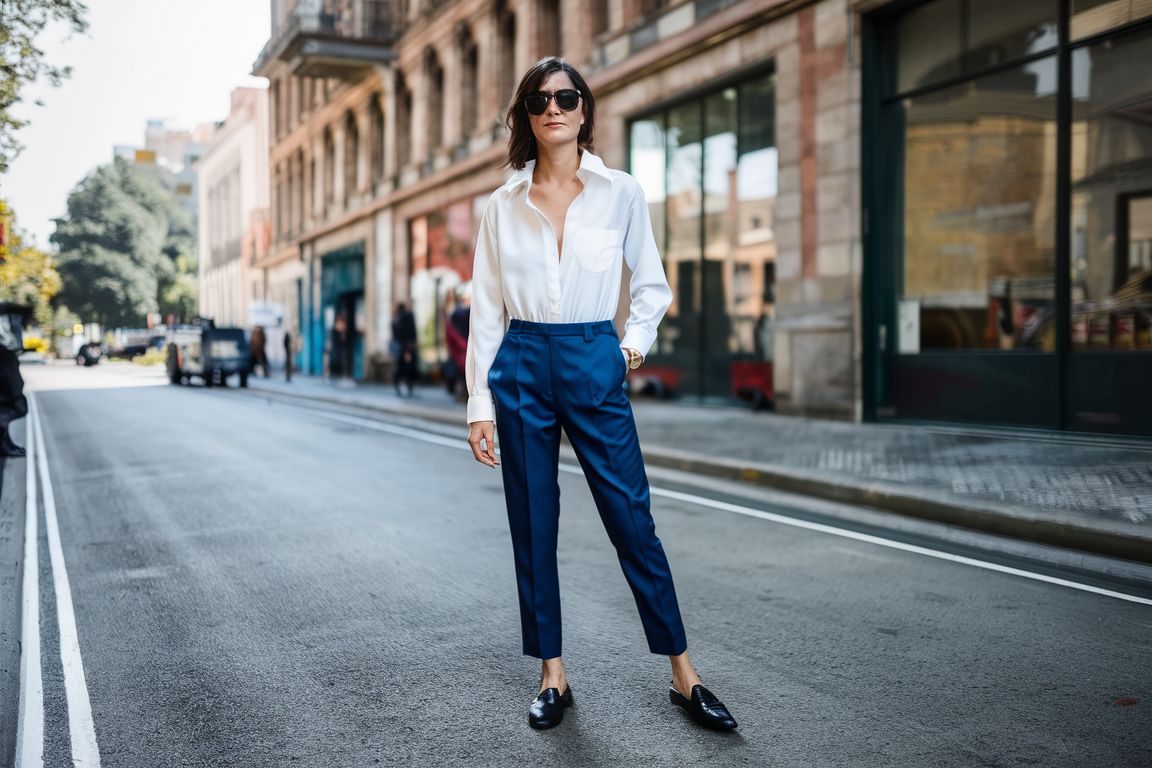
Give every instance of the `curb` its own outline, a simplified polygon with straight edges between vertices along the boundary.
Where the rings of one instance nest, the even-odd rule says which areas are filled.
[[[1028,508],[1008,505],[990,505],[949,499],[940,494],[925,494],[882,483],[853,483],[839,477],[789,471],[757,463],[708,457],[666,449],[641,446],[645,461],[656,466],[749,483],[819,499],[868,507],[905,516],[1031,542],[1152,565],[1152,533],[1087,526],[1075,521],[1038,517]],[[379,413],[420,418],[446,424],[461,425],[460,414],[446,412],[441,409],[411,405],[392,407],[332,396],[320,396],[249,388],[251,394],[333,404]]]

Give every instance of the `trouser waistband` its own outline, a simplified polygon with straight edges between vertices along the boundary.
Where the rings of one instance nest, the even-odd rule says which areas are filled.
[[[555,336],[582,336],[587,340],[591,340],[595,335],[603,334],[617,335],[613,321],[607,320],[583,323],[542,323],[512,318],[507,333]]]

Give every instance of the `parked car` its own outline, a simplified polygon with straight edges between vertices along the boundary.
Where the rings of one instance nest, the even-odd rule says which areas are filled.
[[[102,346],[98,343],[89,342],[81,345],[78,350],[75,359],[77,365],[82,365],[86,367],[97,365],[102,359],[104,354]]]
[[[210,320],[202,320],[199,324],[177,326],[171,329],[168,335],[167,370],[171,384],[185,384],[195,377],[201,379],[205,386],[226,386],[228,378],[234,374],[238,376],[239,387],[247,387],[248,373],[249,346],[242,328],[219,328]]]

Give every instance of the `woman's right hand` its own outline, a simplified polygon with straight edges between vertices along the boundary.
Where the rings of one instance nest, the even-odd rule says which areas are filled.
[[[495,425],[493,421],[479,421],[470,423],[468,441],[476,460],[490,467],[496,467],[499,463],[495,453],[494,442]]]

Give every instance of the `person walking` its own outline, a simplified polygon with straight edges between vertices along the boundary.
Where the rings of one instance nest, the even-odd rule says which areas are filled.
[[[293,365],[293,354],[294,350],[293,343],[293,334],[290,329],[286,329],[283,338],[283,343],[285,354],[285,370],[286,382],[291,382]]]
[[[397,394],[403,396],[402,383],[406,385],[409,398],[413,395],[416,372],[416,350],[417,334],[414,315],[405,303],[398,303],[391,327],[396,359],[396,369],[394,383]]]
[[[561,428],[575,450],[638,607],[649,650],[671,659],[670,699],[704,727],[728,732],[738,725],[728,710],[702,683],[692,665],[669,565],[651,515],[649,488],[629,400],[623,389],[626,374],[642,364],[672,297],[654,239],[647,204],[638,182],[625,172],[609,169],[593,152],[595,101],[583,77],[563,59],[548,57],[536,63],[522,78],[505,118],[510,134],[507,163],[515,172],[486,204],[476,245],[467,362],[469,444],[476,460],[489,467],[501,466],[517,575],[523,654],[542,659],[539,692],[529,707],[528,724],[538,730],[558,725],[573,699],[562,658],[562,629],[556,552],[559,514],[558,455]],[[624,262],[632,271],[630,312],[621,341],[614,326]],[[499,461],[493,443],[497,430],[501,438]]]
[[[249,359],[249,373],[255,376],[257,368],[262,368],[263,372],[264,378],[269,378],[269,368],[266,349],[267,339],[265,330],[262,325],[255,325],[252,331],[250,342]]]

